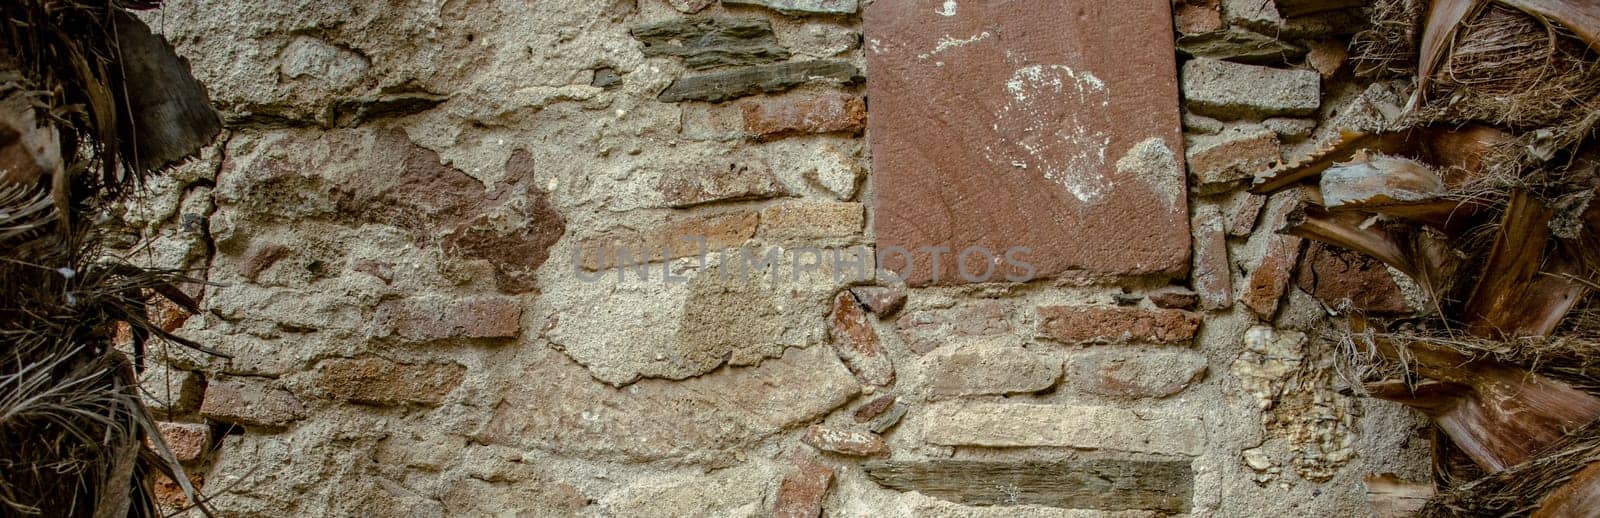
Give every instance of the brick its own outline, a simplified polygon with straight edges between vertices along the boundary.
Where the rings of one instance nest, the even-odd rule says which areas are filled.
[[[156,502],[168,510],[175,510],[185,508],[190,505],[187,497],[178,483],[173,481],[162,474],[157,473],[154,477],[153,497]],[[191,485],[197,492],[202,490],[205,479],[201,474],[185,473]]]
[[[1185,35],[1202,34],[1219,30],[1223,28],[1220,10],[1217,0],[1180,0],[1174,4],[1174,18],[1176,27],[1179,33]]]
[[[734,5],[747,5],[764,7],[785,13],[792,14],[855,14],[859,7],[858,0],[723,0],[723,4]]]
[[[359,403],[378,405],[397,405],[416,404],[432,406],[440,403],[444,397],[462,383],[466,370],[464,366],[451,363],[403,364],[376,357],[329,359],[318,364],[314,384],[331,398]]]
[[[580,263],[586,271],[618,267],[621,252],[626,250],[632,263],[642,262],[646,256],[651,262],[662,260],[663,250],[669,259],[699,256],[701,252],[699,242],[693,239],[704,238],[707,252],[721,249],[741,246],[756,233],[760,216],[751,210],[724,213],[690,215],[667,220],[642,231],[616,227],[584,239],[579,244]]]
[[[695,101],[720,102],[757,94],[781,92],[806,84],[825,84],[846,85],[861,82],[861,72],[853,65],[844,61],[824,60],[791,62],[743,67],[730,70],[680,78],[676,80],[658,95],[658,100],[665,102]]]
[[[871,115],[868,120],[876,200],[874,222],[879,252],[893,246],[909,250],[915,268],[904,277],[910,286],[974,283],[957,275],[950,256],[976,245],[996,252],[1025,246],[1033,278],[1183,277],[1188,266],[1187,200],[1181,162],[1183,156],[1169,0],[1142,0],[1112,3],[1083,0],[1026,3],[959,2],[959,15],[943,16],[937,3],[880,1],[867,6],[863,15]],[[1006,262],[997,268],[993,279],[1029,278],[1024,268]],[[948,250],[937,272],[931,266],[938,247]]]
[[[1042,306],[1037,309],[1040,317],[1039,333],[1041,337],[1069,344],[1144,343],[1166,345],[1190,344],[1198,329],[1200,321],[1198,316],[1190,312],[1178,310],[1094,306]]]
[[[1311,118],[1298,118],[1274,117],[1265,119],[1261,122],[1262,126],[1274,132],[1281,142],[1298,142],[1312,135],[1318,124],[1318,120]]]
[[[931,395],[937,398],[1038,392],[1053,387],[1062,374],[1060,360],[1049,360],[1019,347],[994,347],[970,346],[936,358],[927,372]]]
[[[1192,184],[1201,191],[1212,191],[1237,184],[1271,168],[1280,158],[1280,146],[1276,133],[1258,125],[1247,125],[1227,129],[1215,135],[1205,135],[1194,137],[1187,151],[1186,161]]]
[[[178,461],[184,463],[190,463],[200,460],[211,447],[211,429],[209,425],[198,423],[158,422],[157,427],[167,447]]]
[[[1261,211],[1267,200],[1268,196],[1257,194],[1244,194],[1240,200],[1234,205],[1228,216],[1227,235],[1234,237],[1242,237],[1250,235],[1254,228]]]
[[[1195,247],[1191,277],[1192,286],[1199,296],[1201,309],[1212,310],[1227,308],[1233,306],[1233,272],[1228,256],[1227,244],[1220,213],[1213,205],[1196,207],[1193,225]]]
[[[776,238],[820,238],[856,236],[861,234],[864,226],[865,214],[863,205],[859,203],[843,202],[815,202],[811,203],[789,203],[770,206],[762,210],[760,216],[760,236]]]
[[[1261,29],[1272,28],[1284,21],[1277,9],[1274,0],[1221,0],[1224,20],[1230,26],[1236,25]]]
[[[1380,261],[1360,253],[1318,242],[1312,242],[1301,260],[1297,276],[1299,287],[1333,309],[1355,311],[1376,315],[1391,315],[1407,312],[1411,309],[1389,269]]]
[[[995,300],[981,300],[954,308],[918,311],[903,316],[896,321],[896,328],[902,339],[911,350],[919,354],[926,354],[955,339],[992,337],[1010,334],[1012,327],[1007,315],[1007,307]]]
[[[1069,359],[1067,371],[1070,384],[1076,391],[1103,396],[1134,398],[1163,398],[1179,393],[1203,377],[1207,369],[1207,361],[1204,355],[1188,350],[1120,350],[1096,350],[1078,354]]]
[[[789,473],[782,479],[772,514],[777,518],[818,518],[821,514],[821,507],[834,477],[833,470],[811,458],[797,455]]]
[[[858,407],[853,413],[856,422],[867,422],[882,415],[894,405],[898,397],[890,393],[878,397]]]
[[[1206,431],[1199,416],[1185,414],[1102,406],[957,402],[929,404],[921,420],[925,425],[925,440],[932,444],[952,446],[1011,447],[1060,447],[1162,454],[1199,455],[1206,443]]]
[[[222,422],[273,429],[281,428],[303,418],[305,414],[300,401],[287,391],[271,387],[264,382],[240,379],[213,381],[208,385],[202,405],[199,411],[202,416]]]
[[[907,297],[903,290],[896,288],[871,286],[869,287],[854,287],[849,290],[866,309],[881,318],[890,316],[898,312],[905,304]]]
[[[643,54],[648,57],[672,56],[682,59],[686,68],[697,70],[728,66],[756,65],[786,60],[792,55],[776,41],[769,21],[759,18],[712,17],[678,18],[631,27],[629,33],[641,42]]]
[[[1257,267],[1248,274],[1244,293],[1239,297],[1239,301],[1261,318],[1270,319],[1276,313],[1279,303],[1288,286],[1299,255],[1303,239],[1295,236],[1276,234],[1270,237],[1263,256]]]
[[[723,159],[682,163],[676,163],[660,173],[656,188],[662,195],[668,207],[683,208],[709,203],[730,201],[767,199],[787,194],[786,190],[766,162],[758,159]]]
[[[826,133],[841,132],[858,133],[864,130],[866,122],[866,109],[864,101],[860,97],[846,94],[832,94],[828,95],[806,96],[792,95],[760,100],[743,105],[742,109],[745,133],[764,140],[798,133]]]
[[[813,425],[807,429],[806,433],[800,438],[803,443],[823,451],[852,456],[874,456],[888,453],[888,447],[884,440],[876,434],[863,431],[842,429],[818,425]]]
[[[1187,108],[1197,113],[1229,120],[1245,118],[1280,116],[1302,116],[1314,114],[1320,105],[1320,76],[1313,70],[1286,70],[1196,57],[1182,66],[1182,89]]]
[[[516,338],[521,332],[522,303],[518,298],[490,295],[455,298],[440,296],[426,296],[386,301],[379,306],[376,317],[379,325],[406,340],[423,342],[450,339]]]
[[[830,341],[835,352],[848,369],[865,385],[884,386],[894,382],[894,367],[865,311],[846,290],[837,294],[828,320]]]
[[[1170,309],[1194,309],[1199,303],[1201,297],[1193,290],[1180,286],[1166,286],[1152,291],[1146,296],[1157,308]]]

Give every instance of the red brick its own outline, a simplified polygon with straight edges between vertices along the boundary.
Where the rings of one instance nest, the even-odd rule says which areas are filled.
[[[156,502],[168,510],[174,510],[183,508],[189,505],[189,500],[178,483],[168,478],[163,474],[156,473],[155,478],[153,496]],[[191,485],[198,493],[204,484],[204,477],[197,474],[185,473]]]
[[[863,431],[841,429],[817,425],[813,425],[807,429],[806,433],[800,438],[803,443],[823,451],[852,456],[873,456],[888,453],[888,447],[884,440],[876,434]]]
[[[1370,314],[1395,314],[1407,312],[1411,309],[1389,270],[1381,261],[1359,253],[1318,242],[1312,242],[1301,261],[1297,276],[1299,287],[1335,310],[1352,310]]]
[[[1188,271],[1190,250],[1172,17],[1169,0],[1118,2],[1065,0],[1021,3],[962,2],[960,16],[942,16],[922,2],[876,2],[864,9],[863,30],[872,36],[866,50],[871,115],[868,119],[876,194],[875,233],[880,254],[891,245],[907,249],[916,268],[906,276],[908,285],[964,284],[950,255],[978,245],[995,252],[1021,247],[1035,278],[1117,278],[1127,276],[1181,277]],[[1008,263],[996,268],[994,279],[1026,279],[1027,269]],[[933,256],[943,253],[938,273],[932,268]]]
[[[378,308],[378,322],[403,339],[422,342],[456,338],[474,339],[479,338],[515,338],[520,334],[522,309],[520,300],[512,297],[488,295],[459,298],[423,297],[387,301]]]
[[[1230,128],[1216,135],[1197,136],[1191,144],[1186,160],[1192,184],[1205,191],[1211,191],[1240,183],[1269,168],[1280,159],[1280,145],[1276,132],[1257,125]]]
[[[196,423],[158,422],[157,426],[168,448],[179,462],[188,463],[200,460],[210,448],[211,438],[211,430],[209,425]]]
[[[841,291],[836,296],[829,319],[829,332],[833,349],[840,359],[861,383],[876,386],[884,386],[893,382],[895,374],[893,364],[883,348],[877,333],[864,310],[848,291]]]
[[[1242,199],[1237,202],[1229,213],[1227,235],[1234,237],[1242,237],[1247,236],[1253,231],[1261,211],[1267,200],[1268,196],[1256,194],[1244,194]]]
[[[1199,295],[1193,290],[1179,286],[1167,286],[1150,292],[1147,297],[1156,307],[1167,309],[1192,309],[1199,304]]]
[[[859,97],[846,94],[835,94],[815,96],[794,94],[752,102],[743,106],[744,127],[747,134],[760,138],[768,139],[790,134],[802,133],[861,132],[866,126],[866,109],[864,101]]]
[[[816,518],[821,516],[821,507],[832,482],[834,474],[833,470],[809,457],[796,455],[792,469],[782,480],[776,500],[773,515],[777,518]]]
[[[737,212],[684,216],[659,223],[644,231],[621,228],[614,228],[583,240],[579,243],[582,267],[587,270],[618,267],[620,250],[627,249],[632,261],[639,262],[643,258],[631,256],[648,255],[651,261],[660,261],[664,249],[670,259],[697,256],[701,251],[698,242],[688,238],[704,238],[707,252],[742,245],[757,232],[759,217],[756,212],[741,211]]]
[[[1151,344],[1174,345],[1190,343],[1198,330],[1200,319],[1196,314],[1180,310],[1093,306],[1042,306],[1037,309],[1041,320],[1039,333],[1042,337],[1069,344],[1147,343]]]
[[[401,405],[406,404],[437,405],[448,394],[462,383],[467,368],[453,363],[402,364],[375,357],[353,359],[332,359],[321,362],[317,368],[316,386],[332,398],[376,405]]]
[[[304,410],[298,399],[285,390],[274,388],[261,381],[241,379],[212,381],[207,387],[200,411],[202,416],[222,422],[266,428],[281,428],[304,417]]]
[[[982,300],[954,308],[918,311],[900,317],[895,324],[902,339],[911,350],[919,354],[927,354],[955,338],[998,336],[1009,334],[1013,328],[1007,316],[1007,307],[995,300]]]
[[[1200,308],[1208,310],[1222,309],[1233,306],[1233,278],[1221,216],[1213,206],[1201,206],[1196,209],[1192,226],[1194,233],[1194,249],[1191,277],[1192,285],[1200,300]]]

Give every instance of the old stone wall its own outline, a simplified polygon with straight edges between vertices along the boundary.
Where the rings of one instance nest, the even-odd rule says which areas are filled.
[[[145,18],[187,57],[229,123],[223,138],[116,214],[130,229],[116,240],[137,262],[196,272],[202,314],[153,307],[161,325],[229,355],[223,359],[171,345],[154,347],[144,386],[169,441],[221,516],[1254,516],[1367,514],[1361,477],[1378,471],[1425,478],[1429,444],[1413,437],[1423,420],[1397,405],[1344,395],[1321,319],[1330,310],[1402,311],[1410,301],[1381,264],[1279,234],[1290,200],[1241,192],[1255,171],[1326,141],[1340,127],[1378,122],[1395,100],[1384,87],[1353,86],[1341,64],[1348,11],[1296,18],[1292,1],[1009,2],[941,0],[171,0]],[[886,238],[1033,247],[1036,270],[1025,282],[904,282],[877,272],[875,253]],[[939,154],[987,133],[1000,137],[970,157],[1036,176],[985,176]],[[1054,59],[1086,63],[1034,67],[1026,54],[1056,53],[1060,41],[1083,43]],[[1003,72],[992,98],[962,80]],[[975,106],[1008,111],[993,124],[961,118]],[[1087,112],[1073,134],[1036,131]],[[777,257],[766,276],[740,266]],[[1075,30],[1048,31],[1076,15]],[[161,498],[183,500],[168,483]]]

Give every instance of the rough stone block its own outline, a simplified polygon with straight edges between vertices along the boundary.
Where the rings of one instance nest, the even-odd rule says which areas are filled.
[[[1261,318],[1270,319],[1275,313],[1291,279],[1303,242],[1303,238],[1287,235],[1272,235],[1266,247],[1265,252],[1257,267],[1248,273],[1245,291],[1239,298],[1242,303]]]
[[[1276,133],[1259,125],[1246,125],[1227,129],[1215,135],[1204,135],[1193,138],[1187,150],[1186,160],[1193,185],[1205,192],[1239,183],[1269,169],[1280,160],[1280,145]]]
[[[1187,350],[1095,350],[1076,355],[1069,360],[1069,381],[1077,391],[1104,396],[1136,398],[1160,398],[1177,394],[1202,378],[1207,370],[1207,361],[1205,355]]]
[[[926,354],[949,342],[960,339],[1003,336],[1009,334],[1013,327],[1007,315],[1008,308],[1000,302],[993,300],[979,300],[966,305],[953,308],[917,311],[903,316],[896,321],[896,328],[902,339],[911,350],[919,354]]]
[[[504,296],[473,296],[458,298],[439,296],[424,296],[387,301],[379,306],[376,317],[379,325],[405,340],[424,342],[456,338],[465,339],[516,338],[521,332],[522,305],[520,299]]]
[[[906,281],[912,286],[965,283],[949,256],[975,246],[998,252],[1024,246],[1035,278],[1108,278],[1137,275],[1182,277],[1188,265],[1187,200],[1180,159],[1182,151],[1169,0],[1142,0],[1116,3],[1066,0],[1046,3],[1006,4],[961,1],[950,16],[926,2],[875,2],[864,13],[871,118],[869,122],[877,200],[875,223],[879,251],[893,245],[909,250],[914,267]],[[997,267],[993,279],[1026,278],[1026,269],[1008,262]],[[947,249],[937,272],[932,270],[936,247]]]
[[[748,5],[765,7],[789,14],[833,14],[840,15],[855,14],[859,8],[858,0],[723,0],[723,4],[734,5]]]
[[[1040,320],[1039,336],[1066,344],[1111,344],[1142,343],[1162,345],[1181,345],[1191,343],[1200,325],[1199,315],[1179,310],[1092,306],[1042,306],[1038,308]]]
[[[777,43],[768,20],[757,18],[699,17],[674,19],[631,27],[630,34],[643,43],[642,51],[646,57],[671,56],[681,58],[687,68],[696,70],[720,67],[763,64],[786,60],[791,53]]]
[[[190,463],[200,460],[211,447],[211,426],[201,423],[157,422],[157,427],[167,447],[178,461],[184,463]]]
[[[820,450],[850,456],[874,456],[888,453],[888,446],[881,437],[873,433],[863,431],[843,429],[819,425],[813,425],[807,429],[806,433],[800,438],[802,442]]]
[[[1225,60],[1246,63],[1280,63],[1294,59],[1306,54],[1306,49],[1286,42],[1278,38],[1243,29],[1234,28],[1195,35],[1186,35],[1179,38],[1176,45],[1180,52],[1193,57]]]
[[[1276,6],[1274,0],[1222,0],[1222,9],[1224,21],[1231,26],[1242,26],[1261,29],[1270,28],[1282,23],[1283,19]]]
[[[862,383],[875,386],[884,386],[893,382],[895,375],[894,365],[884,349],[877,334],[866,312],[848,291],[841,291],[835,298],[829,320],[829,333],[833,349],[844,364]]]
[[[1266,119],[1261,122],[1262,126],[1276,133],[1282,142],[1297,142],[1310,136],[1317,128],[1318,120],[1310,118],[1293,118],[1275,117]]]
[[[1227,235],[1234,237],[1242,237],[1250,235],[1253,230],[1268,197],[1264,195],[1254,194],[1244,194],[1234,205],[1228,216]]]
[[[300,401],[287,391],[271,387],[264,382],[250,380],[235,379],[213,381],[208,385],[200,412],[201,416],[224,422],[266,428],[281,428],[304,417],[304,411]]]
[[[670,219],[644,231],[619,228],[610,229],[595,236],[583,239],[579,244],[580,262],[583,268],[590,271],[642,262],[661,261],[663,249],[668,259],[698,256],[701,252],[699,243],[694,238],[704,238],[707,251],[740,246],[755,234],[759,219],[757,212],[737,211],[727,213],[697,214]],[[628,254],[629,261],[621,261],[624,251]]]
[[[866,127],[866,105],[860,97],[846,94],[827,94],[815,96],[799,96],[791,95],[744,104],[742,108],[745,133],[761,139],[771,139],[794,133],[822,133],[843,132],[858,133]]]
[[[777,518],[818,518],[821,514],[821,507],[832,482],[834,474],[833,470],[809,457],[797,455],[794,460],[794,465],[781,482],[772,514]]]
[[[1233,271],[1228,257],[1227,242],[1220,213],[1213,205],[1196,207],[1193,225],[1195,247],[1191,280],[1195,292],[1199,294],[1201,308],[1209,311],[1233,306]]]
[[[1076,460],[1004,462],[945,459],[922,461],[877,461],[865,463],[863,468],[868,477],[879,485],[902,491],[914,491],[930,496],[971,506],[1007,506],[1034,505],[1061,508],[1113,511],[1144,510],[1181,514],[1190,509],[1194,475],[1189,461],[1098,458]]]
[[[899,311],[905,304],[907,297],[904,291],[897,288],[873,286],[853,287],[849,291],[866,309],[881,318],[891,316]]]
[[[865,422],[870,421],[882,415],[896,403],[898,397],[893,394],[885,394],[861,405],[853,413],[856,422]]]
[[[1324,41],[1313,42],[1309,45],[1310,50],[1305,61],[1325,79],[1333,78],[1343,67],[1348,58],[1348,51],[1344,42],[1336,40],[1328,40]]]
[[[1193,290],[1180,286],[1166,286],[1152,291],[1146,296],[1157,308],[1170,309],[1194,309],[1199,303],[1201,297]]]
[[[1103,406],[950,402],[929,405],[921,419],[925,426],[925,439],[928,443],[950,446],[1017,447],[1061,447],[1194,456],[1200,453],[1206,443],[1206,431],[1199,416]]]
[[[813,203],[789,203],[770,206],[761,210],[759,235],[774,238],[821,238],[846,237],[860,235],[864,227],[865,215],[863,204],[850,202],[817,202]]]
[[[687,14],[692,14],[700,11],[712,4],[716,3],[718,0],[665,0],[669,5],[680,12]]]
[[[677,79],[658,96],[658,100],[665,102],[696,101],[719,102],[762,93],[772,93],[788,90],[801,85],[815,83],[852,84],[862,81],[861,72],[853,65],[844,61],[818,60],[759,65]]]
[[[929,372],[931,394],[936,397],[951,397],[1038,392],[1054,386],[1061,374],[1060,360],[1049,360],[1019,347],[992,347],[972,346],[935,358]]]
[[[1183,94],[1187,108],[1197,113],[1230,120],[1244,118],[1279,116],[1303,116],[1313,114],[1320,105],[1320,77],[1315,71],[1281,69],[1202,58],[1187,61],[1182,68]]]
[[[315,385],[332,398],[373,405],[403,405],[407,404],[436,405],[463,381],[466,369],[463,365],[451,363],[403,364],[375,357],[352,359],[329,359],[318,364]]]
[[[157,364],[146,370],[141,377],[140,387],[141,393],[147,405],[156,415],[165,417],[182,415],[197,410],[201,404],[205,387],[203,378],[193,371],[178,369],[165,364]]]
[[[662,171],[656,187],[669,207],[682,208],[716,202],[765,199],[785,195],[786,190],[766,162],[758,159],[725,159],[677,163]]]
[[[1174,21],[1179,33],[1183,35],[1191,35],[1209,33],[1223,28],[1220,10],[1217,0],[1182,0],[1174,3]]]

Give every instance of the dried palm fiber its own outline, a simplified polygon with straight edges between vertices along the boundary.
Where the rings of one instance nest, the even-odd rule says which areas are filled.
[[[136,390],[144,342],[151,335],[199,348],[151,324],[146,318],[144,293],[155,292],[192,311],[195,303],[173,286],[188,280],[173,272],[144,270],[106,256],[99,247],[98,221],[107,204],[139,184],[142,178],[196,152],[220,131],[220,122],[201,88],[165,42],[124,9],[154,7],[160,2],[127,0],[9,0],[0,4],[0,239],[0,514],[109,517],[157,515],[149,485],[158,472],[178,482],[193,502],[198,497],[157,431]],[[133,337],[133,358],[112,347],[113,328],[126,323]]]
[[[1537,511],[1545,496],[1561,488],[1587,467],[1600,461],[1600,423],[1592,423],[1571,434],[1548,454],[1509,469],[1443,491],[1432,498],[1417,516],[1428,518],[1526,516]]]

